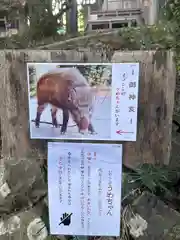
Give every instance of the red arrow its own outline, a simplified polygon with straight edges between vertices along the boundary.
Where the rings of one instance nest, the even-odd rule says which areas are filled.
[[[124,133],[126,134],[129,133],[133,134],[135,132],[129,132],[121,130],[117,130],[116,133],[120,135]]]

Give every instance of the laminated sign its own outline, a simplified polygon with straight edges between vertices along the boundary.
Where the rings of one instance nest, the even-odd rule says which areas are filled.
[[[50,142],[48,145],[48,185],[49,207],[50,231],[52,235],[73,235],[106,236],[120,236],[121,187],[122,155],[122,145],[79,143],[70,143]]]
[[[29,113],[30,135],[32,139],[65,139],[76,140],[80,139],[93,140],[124,141],[136,141],[137,125],[138,96],[139,80],[139,63],[120,63],[104,64],[100,63],[88,64],[80,63],[82,64],[40,63],[27,63],[29,98]]]

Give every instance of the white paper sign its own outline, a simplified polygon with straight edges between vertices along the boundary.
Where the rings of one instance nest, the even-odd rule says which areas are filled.
[[[137,129],[138,91],[139,85],[139,63],[116,63],[110,64],[90,63],[86,64],[82,63],[73,64],[47,63],[28,63],[27,68],[28,76],[29,104],[30,137],[34,139],[63,139],[78,140],[76,139],[119,141],[136,141]]]
[[[111,132],[111,138],[116,140],[129,141],[136,141],[137,127],[137,121],[138,99],[139,75],[139,63],[123,63],[119,64],[112,64],[112,84],[113,88],[112,95],[112,103]]]
[[[67,235],[105,236],[120,236],[120,221],[121,199],[121,183],[122,161],[122,145],[114,144],[115,145],[105,144],[71,143],[62,143],[50,142],[48,145],[48,185],[49,207],[50,229],[51,234],[56,235],[60,234]]]

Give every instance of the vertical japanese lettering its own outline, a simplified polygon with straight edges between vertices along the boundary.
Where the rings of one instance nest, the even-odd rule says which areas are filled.
[[[81,152],[81,160],[80,164],[81,174],[80,173],[81,179],[81,183],[80,198],[81,214],[81,226],[84,230],[84,224],[85,210],[84,212],[85,206],[85,202],[84,187],[84,157],[85,159],[84,149],[82,149]]]
[[[114,117],[115,117],[116,126],[120,125],[119,124],[119,115],[120,109],[119,105],[120,101],[120,88],[116,88],[116,102],[115,113]]]
[[[113,214],[112,209],[113,211],[113,202],[114,198],[113,200],[114,196],[112,186],[112,172],[113,171],[109,170],[108,175],[108,189],[106,197],[107,196],[108,209],[107,214],[108,216],[112,216]]]
[[[59,185],[58,183],[59,189],[59,200],[61,204],[63,199],[62,198],[62,157],[59,157],[58,168],[58,170],[59,182],[58,181]]]
[[[90,229],[90,225],[91,213],[91,170],[92,156],[91,152],[88,152],[87,154],[88,170],[88,177],[87,186],[88,184],[87,189],[88,189],[87,192],[87,228]]]
[[[68,172],[68,178],[67,176],[68,180],[68,205],[71,205],[72,200],[71,191],[71,184],[72,186],[71,179],[71,152],[68,152],[68,169],[67,174]]]

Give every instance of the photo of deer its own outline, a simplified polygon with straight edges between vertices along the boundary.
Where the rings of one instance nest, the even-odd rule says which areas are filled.
[[[30,133],[31,138],[36,139],[87,139],[102,140],[111,138],[111,93],[112,71],[112,64],[71,64],[49,63],[27,63],[27,74],[29,94],[29,111]]]

